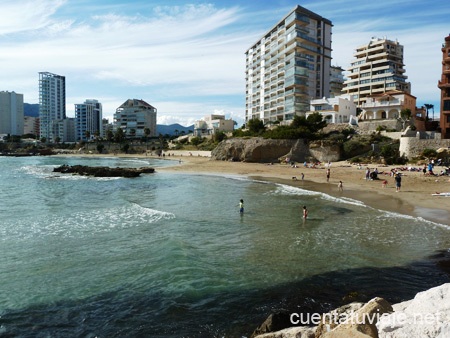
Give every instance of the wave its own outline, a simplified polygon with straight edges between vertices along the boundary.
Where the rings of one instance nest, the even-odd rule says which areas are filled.
[[[175,218],[174,214],[149,208],[143,207],[135,203],[131,203],[128,205],[120,208],[100,209],[82,211],[61,215],[51,215],[41,218],[25,218],[0,228],[0,234],[2,238],[9,238],[13,237],[23,239],[51,236],[70,237],[82,237],[89,236],[93,234],[135,227],[152,225],[161,221]]]

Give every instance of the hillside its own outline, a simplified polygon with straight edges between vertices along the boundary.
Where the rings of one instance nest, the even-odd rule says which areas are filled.
[[[192,133],[194,129],[194,125],[189,126],[185,127],[179,124],[165,125],[159,125],[158,123],[157,128],[157,134],[160,135],[158,134],[166,135],[166,134],[170,135],[174,135],[178,134],[179,135],[183,133],[187,134],[191,132]]]
[[[38,117],[39,115],[39,104],[34,104],[24,103],[24,116]]]

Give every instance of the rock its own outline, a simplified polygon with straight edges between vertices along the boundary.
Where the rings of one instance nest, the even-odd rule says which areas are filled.
[[[438,338],[446,338],[450,337],[450,283],[442,285],[417,294],[412,300],[400,303],[393,306],[395,312],[387,316],[383,316],[377,324],[379,335],[380,338],[387,338],[414,337],[429,338],[433,337]]]
[[[334,329],[321,335],[320,338],[357,338],[362,337],[368,338],[369,337],[378,338],[378,333],[376,324],[383,314],[390,313],[393,311],[392,306],[384,299],[376,297],[367,303],[357,311],[349,314],[349,316],[345,318],[340,318],[339,323]]]
[[[256,336],[255,338],[314,338],[315,336],[315,327],[293,327],[291,328],[285,329],[275,332],[268,333]]]
[[[291,327],[292,325],[290,318],[290,313],[281,311],[279,311],[269,315],[269,316],[253,333],[251,337],[255,337],[259,335],[280,330]]]
[[[348,317],[352,313],[354,313],[363,307],[365,303],[356,302],[348,304],[331,311],[327,314],[323,315],[317,328],[315,333],[315,337],[318,338],[322,336],[325,333],[335,328],[339,323],[339,318]]]
[[[71,166],[67,165],[63,165],[53,169],[53,172],[59,172],[65,174],[76,174],[84,176],[105,177],[122,177],[131,178],[139,176],[142,173],[154,173],[154,168],[145,167],[141,168],[123,168],[115,167],[117,168],[103,167],[93,167],[78,165]]]
[[[310,156],[308,146],[305,140],[276,140],[260,138],[256,137],[257,138],[235,138],[222,141],[211,153],[211,158],[215,160],[252,162],[259,163],[266,163],[278,161],[282,157],[290,157],[290,160],[298,162],[303,162]]]

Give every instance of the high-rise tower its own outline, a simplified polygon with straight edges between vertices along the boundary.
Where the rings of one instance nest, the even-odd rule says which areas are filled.
[[[246,122],[257,117],[265,123],[279,121],[286,124],[290,123],[295,115],[301,115],[308,111],[310,99],[315,98],[330,97],[331,37],[332,22],[300,6],[296,7],[274,26],[258,41],[246,51]]]
[[[398,90],[410,94],[411,90],[410,82],[406,82],[407,76],[404,75],[405,71],[403,61],[403,46],[396,41],[392,41],[385,38],[372,38],[368,44],[358,47],[354,55],[355,59],[348,70],[347,79],[344,83],[343,93],[351,95],[351,99],[360,107],[365,101],[367,96],[375,94],[381,94],[393,90]]]
[[[65,77],[47,72],[39,72],[39,107],[40,129],[40,137],[44,138],[48,141],[55,141],[55,138],[58,133],[53,130],[53,121],[56,120],[66,119],[66,107],[65,84]]]
[[[446,139],[450,139],[450,34],[446,37],[442,47],[442,72],[441,79],[438,83],[438,86],[441,91],[440,116],[441,138]]]

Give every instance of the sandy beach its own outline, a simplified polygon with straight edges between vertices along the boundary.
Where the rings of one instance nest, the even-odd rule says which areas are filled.
[[[437,192],[450,192],[450,176],[424,176],[423,171],[407,171],[408,166],[380,166],[361,164],[361,169],[345,161],[331,163],[329,183],[326,179],[326,163],[314,168],[304,167],[302,163],[294,167],[288,164],[272,164],[233,162],[211,160],[210,152],[200,151],[171,151],[168,159],[181,161],[169,167],[157,169],[161,171],[167,171],[183,173],[240,175],[251,178],[286,184],[310,190],[323,192],[333,196],[350,198],[359,200],[374,208],[410,215],[450,226],[450,197],[438,196],[431,196]],[[394,177],[390,175],[391,169],[398,169],[402,174],[402,186],[400,192],[396,192]],[[377,168],[380,173],[378,180],[365,180],[365,172],[367,166],[373,170]],[[339,181],[343,181],[343,191],[339,191],[338,185]],[[387,180],[388,184],[383,189],[382,180]],[[441,167],[436,167],[435,172],[440,172]],[[418,165],[411,168],[422,169]],[[300,180],[303,172],[305,180]]]

